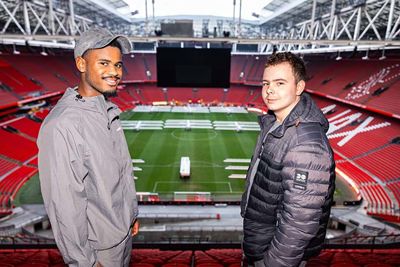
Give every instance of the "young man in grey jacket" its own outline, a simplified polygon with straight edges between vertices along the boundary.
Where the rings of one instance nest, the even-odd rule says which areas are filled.
[[[303,92],[305,88],[306,70],[303,62],[300,58],[289,52],[272,54],[267,61],[263,76],[262,97],[268,109],[268,114],[260,117],[261,130],[247,176],[246,187],[241,204],[241,214],[244,219],[244,231],[243,250],[251,266],[262,267],[289,267],[304,266],[307,260],[320,252],[325,236],[330,213],[330,209],[333,199],[335,176],[335,167],[332,150],[327,138],[328,122],[320,110],[308,94]]]
[[[68,88],[65,93],[43,122],[38,139],[40,184],[44,202],[56,242],[65,262],[71,266],[97,266],[112,267],[129,265],[131,250],[131,232],[136,233],[138,229],[136,218],[138,212],[136,194],[132,171],[132,162],[119,118],[120,110],[106,98],[115,93],[122,74],[122,53],[129,53],[131,49],[130,41],[125,37],[112,35],[108,30],[94,28],[82,34],[74,49],[76,65],[81,77],[79,85],[75,88]]]

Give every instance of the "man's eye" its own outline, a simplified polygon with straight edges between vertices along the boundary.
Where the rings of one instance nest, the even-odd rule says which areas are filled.
[[[118,68],[122,68],[122,64],[116,64],[115,66]]]
[[[262,86],[264,87],[269,86],[269,83],[263,83]]]
[[[280,86],[285,84],[282,82],[278,82],[277,85]]]
[[[100,62],[101,65],[106,66],[108,65],[108,62]]]

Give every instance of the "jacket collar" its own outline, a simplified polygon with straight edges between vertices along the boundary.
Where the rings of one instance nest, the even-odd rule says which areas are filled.
[[[81,97],[77,91],[77,87],[73,88],[67,88],[64,94],[60,100],[58,104],[85,110],[102,113],[102,114],[106,114],[111,111],[117,116],[120,112],[116,105],[107,99],[101,94],[97,96],[91,97]]]
[[[312,123],[310,122],[319,123],[322,127],[326,133],[330,125],[320,109],[316,105],[308,93],[303,93],[300,98],[300,100],[285,119],[280,127],[274,130],[271,134],[277,137],[281,137],[285,134],[286,129],[294,125],[297,126],[301,123]],[[276,119],[272,112],[267,114],[259,117],[259,122],[262,129],[268,128],[272,126],[272,123],[276,121]]]

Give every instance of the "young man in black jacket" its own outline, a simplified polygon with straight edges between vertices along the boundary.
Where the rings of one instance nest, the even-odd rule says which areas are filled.
[[[325,236],[333,198],[335,178],[335,167],[332,150],[327,138],[328,122],[320,110],[308,94],[303,92],[305,88],[306,71],[303,61],[295,55],[289,52],[273,54],[267,61],[263,77],[262,97],[268,109],[268,114],[260,117],[261,130],[247,176],[246,189],[242,197],[241,214],[244,219],[244,231],[243,250],[250,264],[259,267],[291,267],[302,266],[311,257],[316,255],[320,252]]]

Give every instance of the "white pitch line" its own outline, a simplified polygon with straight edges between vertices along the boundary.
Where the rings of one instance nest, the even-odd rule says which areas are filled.
[[[234,166],[230,165],[224,168],[227,170],[247,170],[248,168],[248,166]]]
[[[232,174],[228,176],[228,178],[235,179],[244,179],[246,178],[246,174]]]
[[[250,159],[246,159],[232,158],[228,158],[224,160],[224,162],[229,163],[250,163],[251,161]]]
[[[151,192],[156,192],[156,189],[158,185],[158,181],[156,182],[155,183],[155,184],[153,188],[153,191]]]

